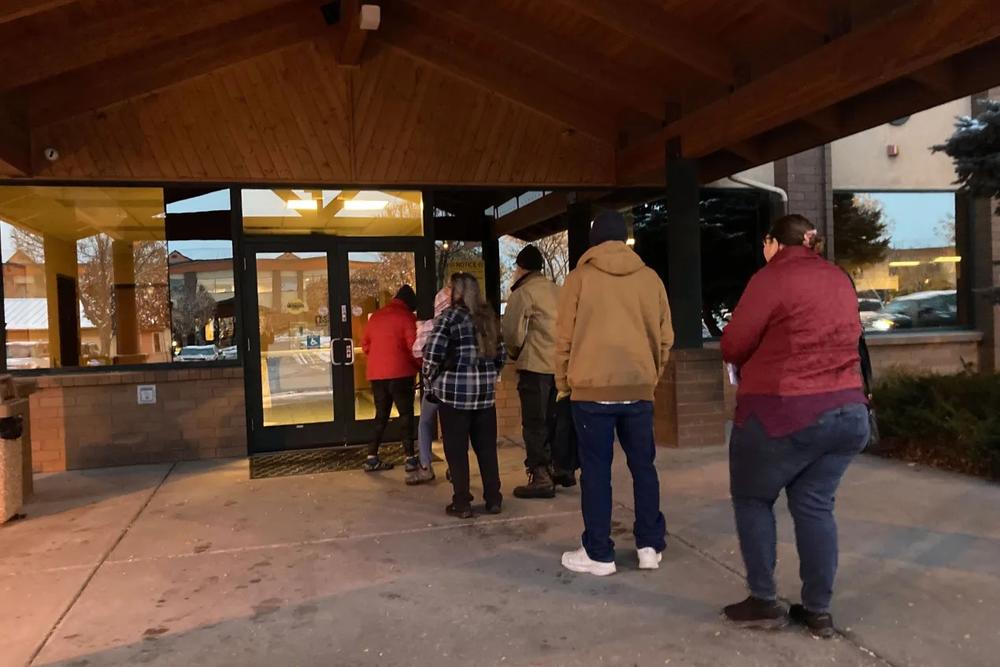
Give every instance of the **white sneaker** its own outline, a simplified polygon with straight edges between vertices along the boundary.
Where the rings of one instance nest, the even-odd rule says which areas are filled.
[[[564,552],[562,556],[561,563],[565,568],[574,572],[591,574],[597,576],[607,576],[616,573],[616,566],[614,562],[607,563],[596,561],[590,558],[586,552],[585,548],[582,547],[573,551]]]
[[[658,569],[662,558],[662,553],[650,547],[637,549],[639,564],[639,569],[648,569],[646,570]]]

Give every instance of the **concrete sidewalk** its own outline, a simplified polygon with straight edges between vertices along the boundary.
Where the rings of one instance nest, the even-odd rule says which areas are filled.
[[[1000,650],[1000,630],[994,620],[1000,601],[1000,487],[963,477],[863,457],[853,466],[842,489],[839,508],[843,553],[835,613],[845,637],[822,643],[795,629],[766,634],[739,630],[719,621],[719,607],[745,596],[728,498],[725,450],[660,451],[666,517],[673,536],[660,571],[638,572],[631,540],[630,483],[621,460],[616,470],[618,575],[602,579],[568,573],[559,566],[560,552],[579,543],[579,490],[568,490],[550,501],[517,501],[509,491],[521,478],[520,449],[503,448],[501,465],[507,498],[504,514],[462,523],[442,514],[451,492],[443,479],[429,487],[405,488],[400,470],[378,475],[350,472],[267,480],[248,480],[246,460],[135,467],[40,476],[27,519],[0,528],[0,665],[581,665],[885,665],[993,665]],[[782,509],[780,536],[782,594],[795,598],[798,586],[791,528]]]

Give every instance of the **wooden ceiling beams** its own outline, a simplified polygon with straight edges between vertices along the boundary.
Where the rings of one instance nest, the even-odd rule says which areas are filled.
[[[0,176],[12,177],[31,176],[31,136],[23,101],[3,95],[0,99]]]
[[[361,0],[342,0],[340,21],[336,29],[335,48],[338,55],[338,64],[345,67],[355,67],[360,66],[363,53],[369,32],[360,28],[360,14]]]
[[[477,31],[488,32],[516,48],[522,49],[531,57],[544,59],[562,69],[565,80],[582,79],[616,97],[634,109],[656,119],[663,119],[665,107],[664,95],[646,75],[621,63],[614,62],[585,46],[559,36],[527,19],[521,18],[488,2],[469,2],[465,0],[423,0],[420,5],[439,14],[444,19],[457,22]]]
[[[599,108],[585,98],[573,96],[558,86],[559,80],[540,62],[532,73],[515,70],[497,58],[485,58],[463,41],[476,36],[467,30],[465,35],[442,27],[441,17],[414,4],[397,0],[386,6],[381,27],[377,34],[380,40],[431,66],[468,81],[551,118],[573,130],[578,130],[610,144],[616,135],[616,121],[603,109]]]
[[[831,12],[826,0],[762,0],[761,4],[770,8],[792,19],[802,26],[820,35],[828,35],[831,31]]]
[[[659,52],[710,79],[728,85],[734,81],[734,68],[729,56],[722,45],[682,24],[660,6],[643,0],[618,0],[611,2],[604,0],[557,0],[571,10],[587,16],[597,22],[603,24],[650,49]]]
[[[143,48],[138,51],[69,71],[23,89],[24,96],[28,101],[31,125],[41,126],[127,99],[136,97],[216,69],[314,38],[329,28],[323,21],[315,0],[299,0],[234,21]]]
[[[825,110],[841,101],[932,66],[961,52],[1000,38],[1000,23],[997,19],[995,0],[918,0],[886,16],[821,47],[756,80],[751,81],[731,94],[679,119],[643,142],[620,150],[617,156],[619,183],[629,183],[652,167],[662,171],[665,141],[680,138],[684,156],[700,158]],[[963,93],[953,89],[949,93],[955,98]]]
[[[0,6],[0,24],[11,22],[16,20],[48,11],[76,2],[76,0],[4,0]]]

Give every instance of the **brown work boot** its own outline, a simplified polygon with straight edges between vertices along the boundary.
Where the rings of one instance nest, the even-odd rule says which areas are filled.
[[[539,466],[527,470],[528,482],[526,485],[516,487],[513,492],[514,496],[521,499],[540,498],[553,498],[555,495],[555,486],[547,466]]]

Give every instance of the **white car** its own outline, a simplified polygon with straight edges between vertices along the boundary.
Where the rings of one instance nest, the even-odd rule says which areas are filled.
[[[184,362],[196,362],[215,361],[219,359],[219,353],[215,346],[211,345],[203,345],[199,346],[187,346],[183,347],[175,358],[175,361]]]

